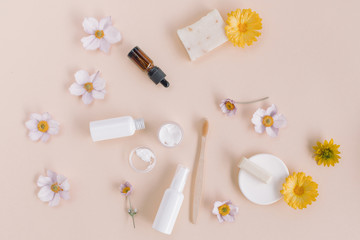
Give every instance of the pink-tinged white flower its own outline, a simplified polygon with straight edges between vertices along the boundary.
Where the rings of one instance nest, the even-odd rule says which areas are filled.
[[[28,120],[25,124],[28,129],[29,129],[29,133],[28,135],[32,141],[37,141],[40,139],[44,142],[48,141],[50,137],[50,135],[54,135],[58,134],[59,130],[59,124],[57,121],[53,120],[52,119],[49,113],[45,113],[41,114],[34,113],[30,115],[30,120]]]
[[[91,17],[84,19],[83,24],[84,31],[90,35],[81,39],[84,48],[88,50],[95,50],[99,48],[102,51],[106,53],[109,51],[111,44],[118,43],[121,39],[121,35],[119,31],[115,28],[112,25],[111,17],[106,17],[101,19],[99,23],[97,19]]]
[[[279,128],[285,127],[287,123],[286,119],[285,118],[282,114],[278,114],[276,106],[273,103],[270,107],[265,110],[260,108],[254,113],[251,121],[255,126],[255,131],[258,133],[263,133],[265,130],[270,137],[276,137],[278,134]]]
[[[235,220],[235,216],[238,212],[238,207],[232,204],[232,202],[228,200],[223,202],[217,201],[214,203],[214,207],[212,213],[217,216],[218,219],[220,223],[225,221],[228,222],[232,222]]]
[[[237,106],[236,108],[235,103],[233,100],[229,99],[226,99],[221,102],[220,107],[222,111],[223,112],[228,116],[236,115],[235,114],[237,110]]]
[[[69,89],[70,93],[77,96],[82,96],[82,100],[85,104],[89,104],[93,102],[94,99],[104,99],[106,91],[105,92],[105,87],[106,83],[105,80],[99,77],[99,71],[89,76],[88,72],[84,70],[80,70],[75,73],[75,78],[76,82],[71,85]]]
[[[49,206],[53,207],[58,205],[60,201],[60,197],[66,200],[70,199],[70,195],[69,192],[70,186],[68,182],[67,178],[61,175],[58,175],[54,172],[50,170],[47,170],[47,176],[41,176],[38,178],[37,185],[41,188],[38,194],[39,199],[44,202],[49,202]]]
[[[133,189],[132,185],[128,182],[127,181],[123,184],[121,184],[120,188],[120,192],[127,197],[128,196],[130,195]]]

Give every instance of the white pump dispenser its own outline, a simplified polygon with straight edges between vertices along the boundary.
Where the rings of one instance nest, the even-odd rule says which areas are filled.
[[[156,230],[163,233],[170,235],[173,229],[176,220],[180,210],[184,197],[183,193],[182,193],[185,186],[186,180],[189,173],[189,169],[183,166],[178,165],[175,175],[173,179],[170,187],[165,192],[163,197],[152,227]]]

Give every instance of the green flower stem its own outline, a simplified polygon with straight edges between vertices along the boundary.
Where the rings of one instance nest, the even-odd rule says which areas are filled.
[[[270,97],[266,97],[259,99],[250,101],[238,102],[234,102],[237,104],[248,104],[257,102],[265,100],[269,98]]]
[[[128,198],[129,204],[130,207],[128,212],[129,214],[132,218],[133,224],[134,229],[135,227],[135,223],[134,216],[136,213],[132,207],[131,203],[130,196],[126,197]]]

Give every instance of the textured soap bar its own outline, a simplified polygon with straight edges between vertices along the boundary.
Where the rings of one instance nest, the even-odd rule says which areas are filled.
[[[228,40],[225,34],[225,24],[220,14],[217,9],[215,9],[195,23],[177,31],[179,37],[186,49],[192,61],[212,50],[219,46]]]
[[[267,171],[256,164],[247,159],[248,158],[243,157],[241,161],[239,162],[238,167],[245,170],[246,171],[263,182],[265,183],[269,183],[272,178],[272,177],[268,171],[267,173]]]

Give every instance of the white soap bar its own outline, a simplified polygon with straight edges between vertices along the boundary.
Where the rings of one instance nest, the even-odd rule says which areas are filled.
[[[192,61],[221,45],[228,40],[225,34],[225,23],[217,9],[215,9],[195,23],[177,31],[177,33],[188,53],[190,58]]]
[[[260,180],[265,183],[269,183],[272,178],[272,177],[266,170],[254,163],[247,159],[248,158],[243,157],[241,161],[239,162],[238,167],[245,170],[249,173]]]

